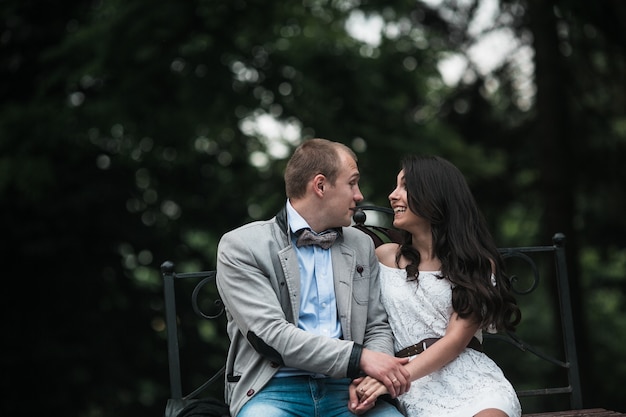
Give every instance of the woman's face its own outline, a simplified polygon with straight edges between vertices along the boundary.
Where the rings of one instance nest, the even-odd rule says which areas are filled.
[[[399,229],[406,230],[410,230],[414,226],[423,222],[423,219],[410,210],[408,202],[408,195],[405,180],[404,170],[401,170],[397,176],[396,185],[395,189],[390,194],[388,197],[390,202],[391,207],[394,211],[394,215],[393,226]]]

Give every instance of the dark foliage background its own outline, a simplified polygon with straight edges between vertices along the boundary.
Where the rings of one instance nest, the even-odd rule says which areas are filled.
[[[256,0],[162,0],[39,1],[7,0],[0,2],[0,211],[1,249],[6,286],[3,294],[2,415],[18,417],[39,410],[66,416],[145,416],[161,414],[169,393],[160,265],[166,258],[175,261],[179,270],[213,269],[217,241],[223,232],[250,220],[269,217],[284,203],[282,172],[289,151],[306,137],[324,137],[345,142],[359,153],[363,190],[369,202],[384,205],[404,153],[436,153],[449,159],[464,170],[500,246],[547,244],[555,231],[566,233],[586,405],[626,411],[621,382],[626,378],[624,294],[626,283],[626,223],[623,216],[626,178],[626,76],[626,4],[618,0],[588,2],[581,0],[499,0],[495,19],[477,35],[470,25],[488,2],[444,0],[439,3],[401,0],[272,2]],[[476,38],[502,29],[515,37],[516,46],[501,64],[485,72],[470,60],[457,84],[444,83],[437,65],[448,54],[467,57]],[[218,325],[191,326],[185,352],[197,360],[185,364],[192,380],[199,381],[218,364],[226,343]],[[378,45],[363,43],[346,32],[346,22],[358,12],[379,18],[386,28]],[[280,136],[271,138],[257,126],[271,117],[283,123]],[[543,317],[542,305],[533,305],[536,316]],[[530,82],[520,81],[530,67]]]

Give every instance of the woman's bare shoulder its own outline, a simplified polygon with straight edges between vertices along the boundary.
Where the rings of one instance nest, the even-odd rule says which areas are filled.
[[[386,244],[379,245],[376,249],[376,254],[381,264],[391,267],[396,267],[396,256],[400,245],[396,243],[384,243]]]

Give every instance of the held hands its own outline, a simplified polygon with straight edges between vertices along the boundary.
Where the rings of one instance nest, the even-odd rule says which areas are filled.
[[[408,362],[409,358],[398,358],[379,352],[364,349],[361,356],[360,367],[368,376],[364,378],[358,378],[354,380],[349,389],[350,400],[348,406],[351,412],[358,414],[362,414],[374,406],[378,396],[388,393],[394,398],[406,392],[410,387],[410,373],[403,367]]]
[[[367,349],[363,349],[360,362],[360,368],[367,375],[381,382],[386,387],[389,394],[394,398],[408,391],[411,382],[409,373],[404,366],[409,360],[409,358],[397,358],[387,354]]]
[[[370,377],[361,377],[361,378],[354,379],[349,388],[350,400],[348,407],[351,412],[358,415],[363,414],[375,406],[377,398],[381,395],[387,394],[388,392],[387,388],[379,381]]]

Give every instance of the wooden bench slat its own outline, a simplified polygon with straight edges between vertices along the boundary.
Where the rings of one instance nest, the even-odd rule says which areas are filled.
[[[604,409],[600,408],[595,408],[593,409],[569,410],[564,411],[550,412],[537,413],[529,414],[523,414],[523,417],[596,417],[619,416],[624,416],[625,414],[614,411]]]

